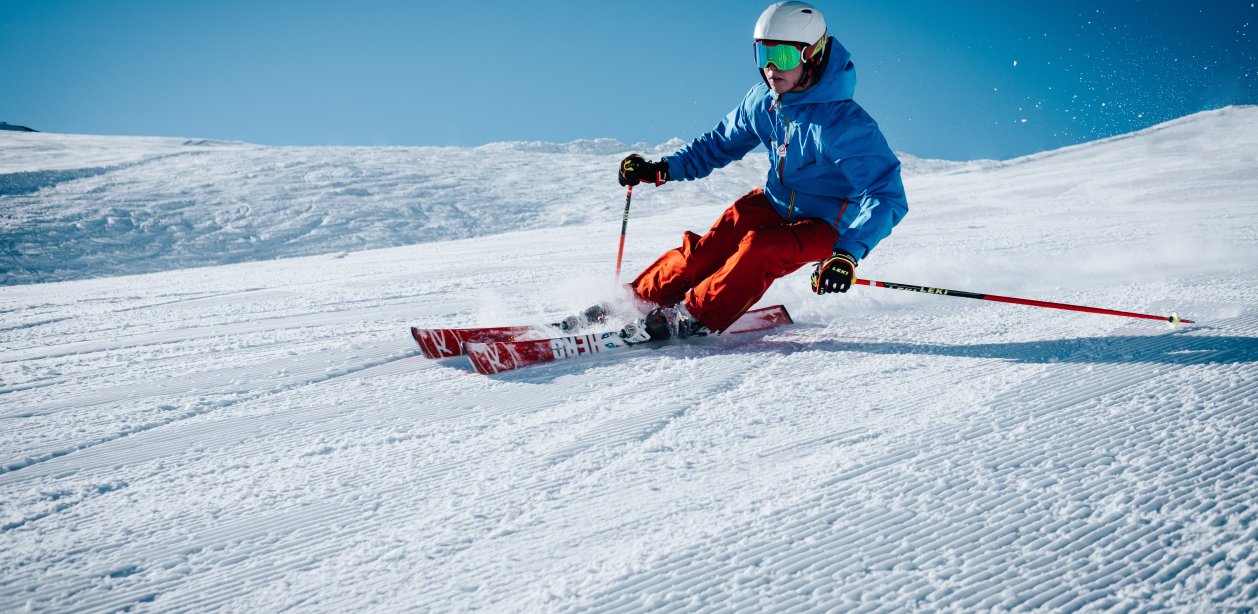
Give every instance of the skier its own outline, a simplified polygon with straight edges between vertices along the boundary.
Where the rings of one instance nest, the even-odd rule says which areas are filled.
[[[723,331],[761,298],[773,281],[816,261],[810,284],[814,293],[846,292],[853,282],[856,267],[908,212],[898,161],[873,119],[852,99],[856,78],[850,54],[827,30],[821,11],[803,2],[791,1],[770,5],[755,24],[753,45],[762,81],[714,129],[656,163],[634,153],[622,161],[617,178],[622,186],[702,178],[762,145],[768,149],[770,168],[765,185],[736,200],[702,238],[687,230],[679,247],[664,253],[629,285],[636,298],[654,307],[645,318],[625,327],[621,334],[630,343]]]

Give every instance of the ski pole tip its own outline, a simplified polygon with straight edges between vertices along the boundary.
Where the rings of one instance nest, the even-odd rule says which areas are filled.
[[[1168,320],[1171,326],[1176,326],[1180,324],[1193,324],[1194,321],[1181,318],[1178,314],[1173,312]]]

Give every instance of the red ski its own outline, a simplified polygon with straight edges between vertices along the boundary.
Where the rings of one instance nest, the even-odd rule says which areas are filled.
[[[616,331],[531,340],[469,340],[464,343],[464,350],[479,373],[488,375],[529,366],[639,346],[626,344]],[[727,334],[761,331],[793,323],[784,306],[779,305],[746,312],[724,332]]]
[[[563,321],[535,326],[513,326],[427,329],[411,327],[411,334],[420,347],[424,356],[431,359],[447,358],[463,354],[463,344],[470,341],[487,342],[512,341],[529,338],[544,338],[557,332],[575,333],[589,326],[601,323],[615,309],[607,304],[598,304],[579,314],[565,318]]]
[[[513,341],[530,334],[539,327],[521,326],[426,329],[411,327],[411,334],[420,347],[424,356],[431,359],[444,358],[463,355],[463,343],[473,341]]]

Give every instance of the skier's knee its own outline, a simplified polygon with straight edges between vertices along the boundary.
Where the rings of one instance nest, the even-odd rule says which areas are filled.
[[[766,254],[775,253],[778,249],[778,238],[775,233],[758,230],[754,230],[747,233],[742,239],[740,243],[740,251],[748,253]]]

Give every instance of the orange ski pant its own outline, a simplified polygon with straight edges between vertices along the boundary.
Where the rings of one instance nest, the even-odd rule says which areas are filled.
[[[811,217],[788,223],[776,212],[760,188],[742,197],[726,210],[707,233],[702,236],[686,231],[681,246],[665,253],[637,277],[630,286],[640,300],[663,306],[675,305],[684,301],[687,309],[698,321],[713,331],[723,331],[759,300],[775,280],[797,270],[806,264],[820,261],[830,256],[838,236],[837,231],[826,222]]]

